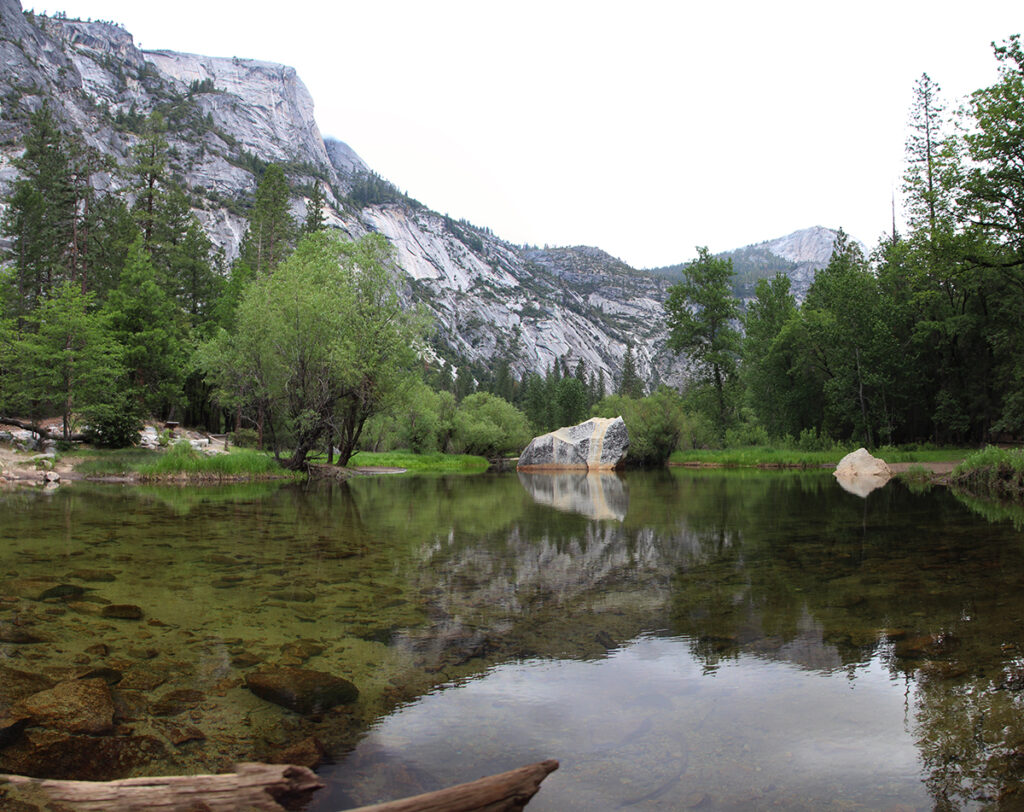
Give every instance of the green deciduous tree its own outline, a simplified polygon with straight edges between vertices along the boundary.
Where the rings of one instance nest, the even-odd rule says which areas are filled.
[[[741,343],[738,329],[739,304],[732,294],[732,260],[713,257],[706,247],[697,247],[698,256],[683,269],[683,281],[671,287],[665,306],[670,334],[669,345],[674,351],[686,353],[700,379],[713,384],[717,402],[716,422],[723,436],[728,420],[728,405],[726,399],[726,382],[736,374]]]
[[[458,405],[454,415],[452,441],[453,448],[459,452],[491,457],[520,452],[531,439],[529,423],[525,414],[503,399],[487,392],[479,392],[468,396]]]
[[[231,389],[231,377],[256,388],[250,396],[236,391],[235,402],[263,409],[278,445],[288,439],[293,450],[285,465],[294,469],[304,466],[308,453],[331,441],[340,449],[338,463],[344,465],[355,451],[367,420],[387,408],[399,395],[413,373],[424,324],[419,315],[402,311],[392,267],[392,250],[384,238],[374,234],[351,243],[322,231],[302,239],[295,252],[272,273],[256,277],[243,294],[232,336],[222,335],[206,346],[201,357],[208,374],[222,392]]]

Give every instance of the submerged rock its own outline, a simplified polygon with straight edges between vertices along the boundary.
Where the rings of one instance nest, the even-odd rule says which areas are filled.
[[[144,616],[141,608],[135,605],[127,604],[111,604],[103,607],[100,613],[102,617],[120,619],[139,620]]]
[[[575,426],[561,428],[533,439],[520,456],[517,468],[521,470],[559,469],[609,470],[620,466],[625,459],[629,445],[628,433],[623,418],[617,417],[613,419],[597,417]]]
[[[30,716],[34,725],[52,728],[70,733],[104,734],[113,730],[114,705],[107,682],[101,678],[93,678],[60,683],[54,687],[26,697],[17,704],[16,710]]]
[[[305,715],[323,712],[337,705],[354,702],[359,696],[359,690],[348,680],[323,672],[293,667],[279,667],[248,673],[245,678],[247,689],[261,698]]]
[[[167,757],[167,749],[157,738],[150,736],[119,735],[97,737],[41,728],[28,728],[14,743],[0,750],[0,772],[43,778],[102,781],[121,778],[154,762],[164,762]]]

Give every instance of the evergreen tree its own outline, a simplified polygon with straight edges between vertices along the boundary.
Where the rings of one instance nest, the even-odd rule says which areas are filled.
[[[257,276],[273,271],[291,252],[294,246],[297,230],[289,208],[290,191],[283,169],[279,165],[271,164],[265,170],[256,190],[254,207],[249,222],[248,228],[241,247],[241,257]]]
[[[117,287],[110,294],[105,306],[115,335],[123,350],[123,359],[127,372],[126,389],[143,410],[167,418],[172,417],[181,400],[187,353],[184,331],[184,320],[180,308],[158,283],[156,271],[140,236],[131,246]]]
[[[116,396],[118,379],[121,374],[120,350],[103,317],[92,311],[92,294],[83,294],[79,284],[66,279],[31,315],[32,329],[24,332],[14,349],[20,374],[17,384],[17,395],[25,412],[35,419],[51,416],[54,412],[61,414],[64,439],[70,439],[76,414],[106,403]]]
[[[166,123],[161,114],[155,110],[146,120],[142,137],[132,150],[131,185],[136,198],[133,213],[143,237],[143,242],[147,250],[151,248],[156,228],[161,196],[168,181],[168,160],[169,146],[164,135],[167,129]]]
[[[306,217],[301,230],[301,237],[321,230],[326,227],[326,220],[324,215],[325,197],[319,182],[315,181],[307,205]]]
[[[23,316],[39,305],[48,292],[65,279],[73,279],[75,272],[74,258],[80,249],[75,237],[78,215],[77,202],[79,191],[72,172],[67,141],[61,133],[48,106],[44,106],[30,118],[30,127],[25,139],[25,152],[15,163],[23,178],[16,183],[3,220],[3,231],[11,238],[16,294],[13,303],[16,313]]]
[[[621,376],[617,394],[635,398],[644,397],[644,384],[637,371],[633,350],[631,343],[627,343],[624,356]]]

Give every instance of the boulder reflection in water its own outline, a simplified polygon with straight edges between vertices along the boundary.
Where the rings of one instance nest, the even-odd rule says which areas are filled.
[[[624,480],[613,472],[589,472],[528,473],[518,472],[519,479],[525,489],[537,503],[550,506],[565,512],[577,513],[591,519],[624,521],[629,502],[628,492]]]

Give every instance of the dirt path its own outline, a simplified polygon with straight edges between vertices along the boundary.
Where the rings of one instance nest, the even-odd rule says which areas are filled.
[[[919,462],[917,463],[893,463],[888,465],[893,474],[904,473],[915,467],[924,469],[934,474],[941,475],[950,474],[959,462]]]

